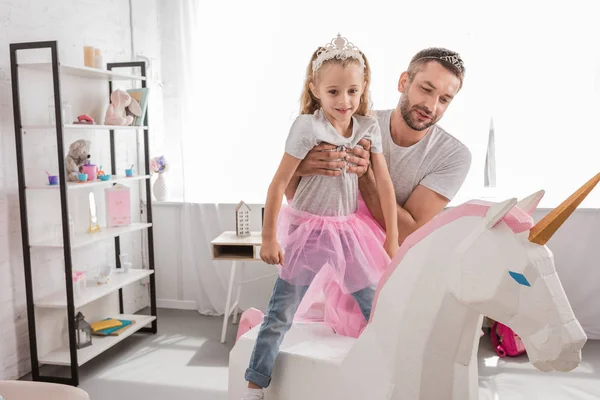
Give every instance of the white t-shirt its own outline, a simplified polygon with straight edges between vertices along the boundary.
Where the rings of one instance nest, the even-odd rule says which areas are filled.
[[[393,142],[390,129],[390,118],[393,110],[383,110],[374,112],[379,124],[381,132],[383,151],[395,190],[397,203],[403,206],[415,188],[420,184],[436,192],[450,200],[454,197],[462,185],[470,168],[471,162],[471,154],[469,150],[464,144],[437,125],[432,126],[427,133],[420,141],[409,147],[401,147]]]
[[[371,151],[375,153],[382,153],[383,149],[379,125],[375,118],[368,116],[353,115],[352,135],[348,138],[341,136],[325,116],[321,110],[317,110],[313,115],[308,114],[300,115],[291,126],[285,147],[285,152],[298,159],[304,159],[309,151],[315,146],[323,142],[337,146],[338,151],[356,146],[359,140],[365,138],[371,140]],[[341,176],[330,176],[316,175],[302,178],[294,195],[292,206],[296,209],[318,215],[327,216],[344,216],[353,213],[357,210],[358,178],[355,173],[347,173],[343,168]]]

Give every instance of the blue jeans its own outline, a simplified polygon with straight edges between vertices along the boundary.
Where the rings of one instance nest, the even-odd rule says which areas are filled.
[[[251,358],[249,367],[246,371],[245,380],[264,388],[268,387],[270,383],[275,360],[279,353],[279,348],[284,336],[291,327],[297,309],[309,286],[296,286],[278,278],[275,284],[265,317],[259,331]],[[374,288],[368,287],[352,294],[359,306],[366,320],[370,318],[371,309],[375,292]]]

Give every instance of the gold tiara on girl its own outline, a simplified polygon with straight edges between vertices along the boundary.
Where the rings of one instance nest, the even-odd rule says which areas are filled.
[[[317,57],[313,62],[311,66],[314,74],[322,65],[325,61],[336,58],[342,60],[349,58],[353,58],[359,61],[360,64],[363,69],[365,68],[365,63],[362,55],[357,47],[338,33],[337,37],[331,40],[331,42],[322,47],[317,53]]]

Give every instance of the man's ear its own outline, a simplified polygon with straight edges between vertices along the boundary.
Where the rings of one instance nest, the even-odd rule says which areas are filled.
[[[399,92],[404,94],[409,84],[409,75],[407,71],[406,71],[402,73],[398,82],[398,90]]]
[[[320,100],[320,98],[315,86],[311,81],[309,84],[309,88],[314,97]]]

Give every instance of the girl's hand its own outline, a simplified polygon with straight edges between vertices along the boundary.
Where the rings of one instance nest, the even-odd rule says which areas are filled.
[[[284,256],[282,251],[276,239],[272,239],[270,240],[263,240],[260,251],[260,257],[262,261],[270,265],[284,265]]]
[[[384,243],[384,247],[386,251],[390,258],[391,259],[395,256],[396,252],[398,249],[398,241],[386,237],[386,239]]]

